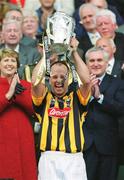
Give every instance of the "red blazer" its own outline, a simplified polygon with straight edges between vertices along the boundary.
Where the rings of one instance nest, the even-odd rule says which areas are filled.
[[[8,81],[4,78],[0,78],[0,178],[12,178],[18,180],[37,180],[37,173],[36,162],[35,153],[34,140],[34,136],[31,124],[29,120],[30,117],[33,113],[31,97],[30,92],[31,87],[30,83],[27,82],[23,80],[22,79],[21,84],[27,89],[21,94],[17,95],[15,99],[13,101],[9,101],[5,98],[5,94],[6,94],[9,88],[9,86]]]

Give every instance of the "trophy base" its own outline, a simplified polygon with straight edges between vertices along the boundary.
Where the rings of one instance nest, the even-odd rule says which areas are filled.
[[[66,53],[68,50],[68,45],[63,44],[59,43],[56,43],[51,45],[51,50],[52,52],[58,54],[56,55],[66,54]]]

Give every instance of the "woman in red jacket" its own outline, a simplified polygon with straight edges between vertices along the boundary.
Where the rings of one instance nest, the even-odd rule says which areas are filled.
[[[32,128],[31,124],[29,120],[33,112],[30,91],[31,86],[28,82],[23,80],[19,80],[17,72],[17,68],[19,67],[18,54],[12,50],[5,49],[0,51],[0,178],[11,178],[15,180],[37,180],[37,171],[35,153],[34,141],[34,137]]]

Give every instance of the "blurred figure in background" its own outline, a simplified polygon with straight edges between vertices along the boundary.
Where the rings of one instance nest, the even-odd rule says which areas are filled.
[[[74,0],[67,0],[69,1],[61,0],[57,0],[55,1],[55,5],[54,5],[56,10],[59,11],[64,12],[69,15],[72,16],[74,12],[75,9]]]
[[[122,16],[121,18],[121,16],[115,7],[109,5],[108,7],[108,5],[106,1],[107,0],[85,0],[85,3],[91,3],[98,7],[99,8],[101,9],[99,10],[104,9],[110,9],[116,16],[117,21],[117,25],[119,26],[123,24],[124,24],[124,20]],[[79,38],[85,35],[85,31],[84,29],[80,24],[79,8],[74,12],[73,16],[76,22],[76,27],[75,32],[77,36],[77,38]],[[84,2],[81,3],[84,4]]]
[[[4,22],[13,19],[11,20],[15,20],[19,23],[20,23],[21,28],[22,28],[22,24],[24,19],[23,12],[18,8],[14,8],[16,9],[10,9],[5,15]],[[37,46],[37,41],[34,39],[26,35],[22,34],[22,37],[20,41],[22,45],[23,43],[24,45],[36,48]],[[33,14],[36,14],[34,13],[32,14],[33,18],[34,18],[34,15]],[[27,14],[30,14],[30,10],[29,13]],[[37,17],[36,18],[37,20]]]
[[[9,0],[9,2],[15,5],[22,10],[26,10],[31,11],[29,10],[34,11],[39,7],[40,7],[40,5],[39,0]]]
[[[18,71],[20,78],[24,79],[25,77],[25,66],[28,65],[33,65],[35,66],[40,59],[41,57],[41,55],[36,48],[33,48],[29,46],[27,46],[21,43],[22,34],[22,30],[21,25],[18,21],[9,19],[3,23],[3,27],[2,30],[4,42],[0,47],[0,49],[9,48],[13,50],[14,50],[19,53],[19,57],[20,67],[19,66]]]
[[[116,47],[115,58],[115,59],[119,59],[124,62],[124,35],[122,33],[116,32],[117,27],[118,28],[116,20],[116,18],[115,14],[111,11],[107,9],[103,9],[99,11],[94,18],[95,19],[97,31],[98,31],[101,37],[104,37],[113,39]]]
[[[22,29],[23,35],[27,36],[33,39],[36,39],[37,32],[38,26],[38,18],[36,14],[36,12],[30,11],[23,11],[23,16]]]
[[[23,20],[23,15],[22,11],[18,8],[14,9],[12,9],[8,10],[8,11],[5,15],[4,21],[5,19],[5,21],[9,19],[12,19],[17,21],[21,24]]]
[[[96,47],[100,47],[106,51],[107,53],[108,51],[109,56],[109,60],[107,69],[106,70],[107,73],[113,75],[115,77],[123,78],[123,72],[124,74],[123,67],[123,63],[124,63],[118,56],[118,59],[116,59],[114,55],[116,51],[116,47],[114,42],[113,39],[103,37],[99,39],[98,39],[96,43]]]
[[[38,28],[38,33],[44,32],[44,31],[46,28],[47,17],[51,15],[56,11],[54,7],[55,0],[48,0],[50,1],[46,0],[39,0],[41,5],[36,11],[38,18],[39,23]]]
[[[86,3],[82,5],[81,5],[79,9],[80,19],[81,19],[80,23],[83,27],[85,30],[85,36],[82,36],[79,40],[79,48],[83,50],[84,56],[83,55],[83,60],[85,60],[85,54],[87,50],[96,44],[96,42],[100,37],[99,33],[97,31],[96,27],[96,23],[94,21],[94,17],[99,10],[98,8],[90,3]]]
[[[117,10],[116,6],[111,6],[113,5],[108,4],[106,0],[87,0],[87,2],[89,2],[97,6],[98,8],[103,9],[108,9],[112,11],[115,15],[116,17],[117,25],[119,26],[123,24],[124,24],[124,18],[119,14],[121,13]]]
[[[0,46],[3,42],[4,43],[2,32],[2,26],[0,26]]]

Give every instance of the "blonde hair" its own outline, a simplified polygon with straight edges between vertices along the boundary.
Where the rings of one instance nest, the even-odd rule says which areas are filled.
[[[7,49],[1,49],[0,52],[0,62],[3,58],[8,57],[12,57],[16,59],[17,63],[17,65],[18,69],[20,65],[19,60],[19,56],[17,52],[13,50],[9,49],[5,48]]]
[[[97,12],[94,19],[95,19],[95,23],[96,23],[96,19],[99,17],[103,18],[101,17],[104,17],[102,16],[109,17],[114,25],[115,24],[117,23],[115,14],[110,10],[106,9],[102,9],[98,12]]]
[[[38,17],[36,12],[34,11],[23,10],[23,22],[25,18],[27,17],[31,17],[34,18],[38,23]]]

